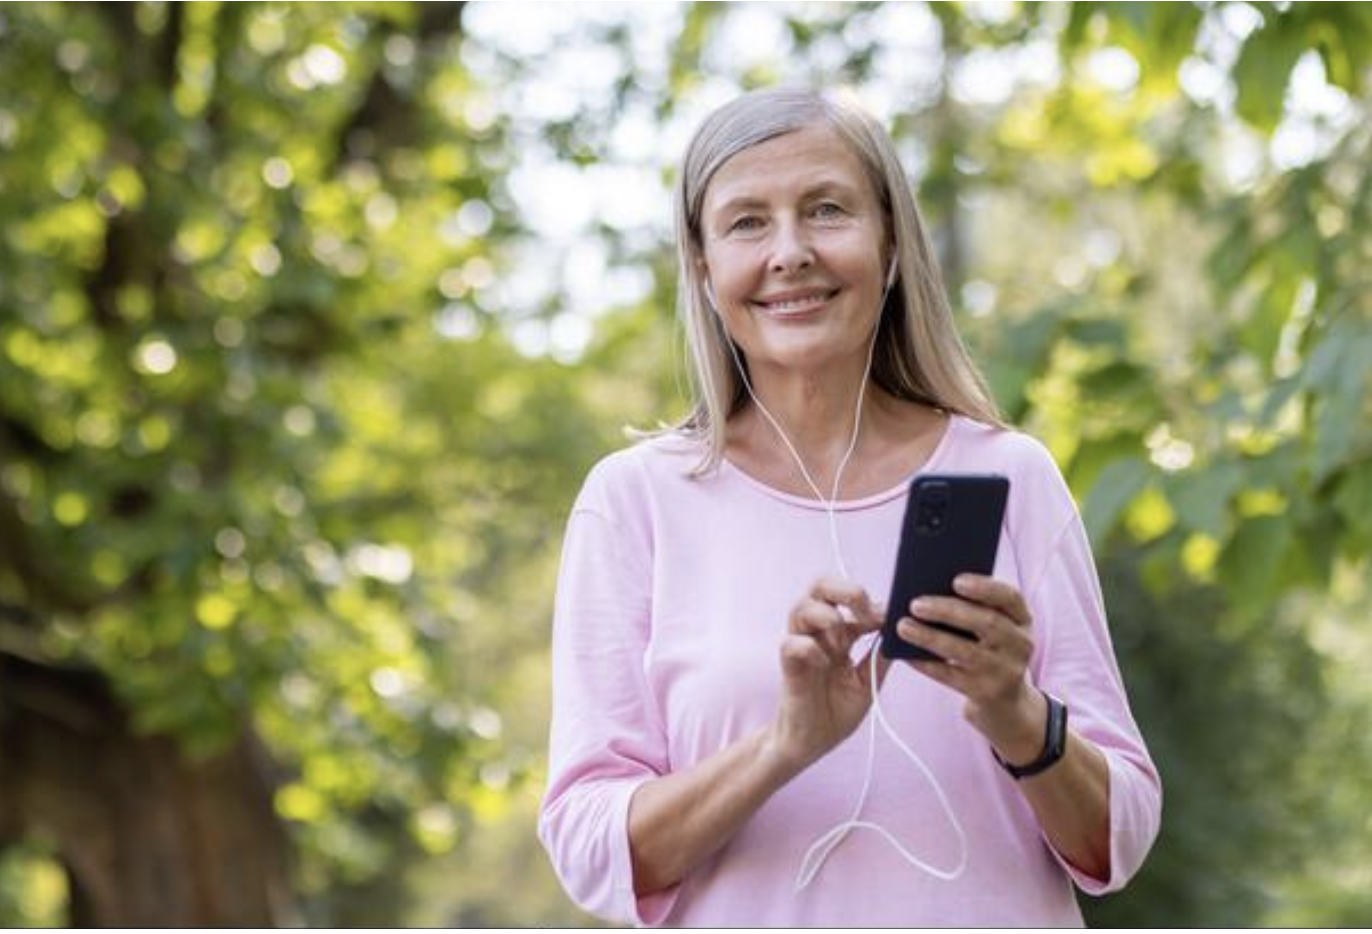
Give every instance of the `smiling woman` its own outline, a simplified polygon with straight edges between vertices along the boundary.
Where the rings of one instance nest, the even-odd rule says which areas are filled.
[[[740,153],[717,173],[707,196],[704,214],[702,272],[726,327],[749,360],[754,381],[761,382],[767,369],[804,373],[810,381],[823,382],[829,369],[848,370],[846,377],[835,371],[832,380],[855,384],[876,326],[886,257],[892,253],[881,206],[855,155],[828,127],[808,127]]]
[[[1158,830],[1161,785],[1125,700],[1083,527],[1061,476],[1042,445],[1005,427],[957,333],[910,188],[884,130],[852,103],[807,91],[778,90],[749,93],[710,115],[689,145],[676,196],[681,307],[695,362],[697,405],[679,425],[600,462],[585,483],[569,521],[556,603],[550,779],[539,830],[565,888],[582,907],[614,920],[682,926],[1062,926],[1082,923],[1069,881],[1090,894],[1120,888],[1139,867]],[[1011,489],[994,574],[959,576],[955,596],[916,600],[893,615],[901,638],[935,654],[934,660],[889,661],[872,641],[886,613],[871,596],[888,590],[911,477],[931,472],[1004,474]],[[921,770],[855,731],[874,709],[888,736]]]

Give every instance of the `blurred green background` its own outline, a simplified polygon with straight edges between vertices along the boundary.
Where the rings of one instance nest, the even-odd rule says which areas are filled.
[[[532,832],[544,772],[550,604],[562,523],[585,469],[625,435],[683,413],[683,345],[674,327],[668,184],[690,128],[739,89],[790,81],[852,88],[893,129],[934,233],[959,320],[1011,418],[1051,446],[1078,497],[1095,544],[1133,706],[1166,780],[1164,828],[1148,865],[1126,893],[1084,905],[1091,923],[1139,926],[1372,925],[1372,698],[1367,574],[1372,536],[1372,5],[1293,3],[802,4],[0,3],[0,925],[577,925],[594,923],[561,896]]]

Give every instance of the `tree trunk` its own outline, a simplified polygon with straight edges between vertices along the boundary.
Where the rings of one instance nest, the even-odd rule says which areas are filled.
[[[260,927],[295,922],[287,865],[287,840],[273,807],[266,757],[248,733],[225,752],[203,761],[189,761],[169,738],[136,736],[104,680],[94,673],[50,668],[0,654],[0,844],[36,835],[52,845],[67,869],[70,887],[69,923],[80,926],[119,927]]]

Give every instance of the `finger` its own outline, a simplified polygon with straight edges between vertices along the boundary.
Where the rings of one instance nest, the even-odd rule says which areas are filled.
[[[866,590],[853,581],[837,578],[822,578],[813,585],[811,592],[812,597],[839,607],[847,608],[851,613],[851,618],[844,621],[854,623],[863,631],[869,631],[881,624],[881,617],[876,613],[871,600]]]
[[[967,695],[969,686],[969,676],[965,671],[945,662],[923,659],[911,659],[907,662],[916,670],[927,677],[965,696]]]
[[[960,668],[970,668],[978,666],[982,657],[988,654],[982,644],[958,635],[943,631],[933,625],[906,617],[897,623],[897,633],[902,639],[936,654],[947,663]]]
[[[865,589],[850,579],[829,576],[820,578],[813,584],[810,592],[811,596],[833,603],[853,604],[867,601],[867,595]]]
[[[1007,582],[981,575],[969,574],[961,574],[953,581],[954,589],[959,595],[975,602],[998,609],[1018,625],[1029,626],[1032,622],[1032,616],[1019,590]]]
[[[814,640],[834,664],[847,664],[849,652],[853,643],[860,634],[856,627],[844,623],[838,609],[832,605],[818,600],[807,599],[797,606],[792,615],[790,629],[792,634]]]
[[[796,605],[790,616],[791,632],[814,635],[839,625],[844,622],[836,607],[824,601],[812,598],[806,598]]]
[[[970,633],[978,639],[985,639],[993,635],[1003,615],[999,610],[956,597],[924,596],[912,600],[908,612],[917,619],[948,624]]]
[[[793,677],[806,676],[827,668],[830,662],[828,657],[817,641],[803,636],[789,635],[782,640],[780,651],[783,673]]]

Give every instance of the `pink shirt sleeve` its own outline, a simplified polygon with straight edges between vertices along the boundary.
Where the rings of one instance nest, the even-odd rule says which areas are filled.
[[[549,785],[540,811],[539,836],[566,891],[581,908],[610,921],[647,924],[661,923],[675,901],[675,891],[635,899],[628,835],[628,813],[631,796],[641,783],[668,772],[666,733],[645,679],[644,662],[650,617],[650,541],[613,515],[602,500],[603,484],[589,481],[568,524],[554,614],[553,651],[554,672]]]
[[[1095,879],[1079,871],[1054,850],[1053,854],[1083,892],[1099,896],[1122,888],[1141,866],[1160,828],[1162,800],[1161,782],[1132,717],[1106,625],[1104,607],[1094,563],[1083,526],[1074,512],[1048,557],[1041,576],[1026,595],[1043,639],[1036,661],[1036,684],[1065,701],[1069,708],[1069,724],[1076,733],[1095,744],[1104,753],[1109,767],[1110,874],[1108,879]],[[1073,625],[1053,625],[1054,621],[1075,620]]]

